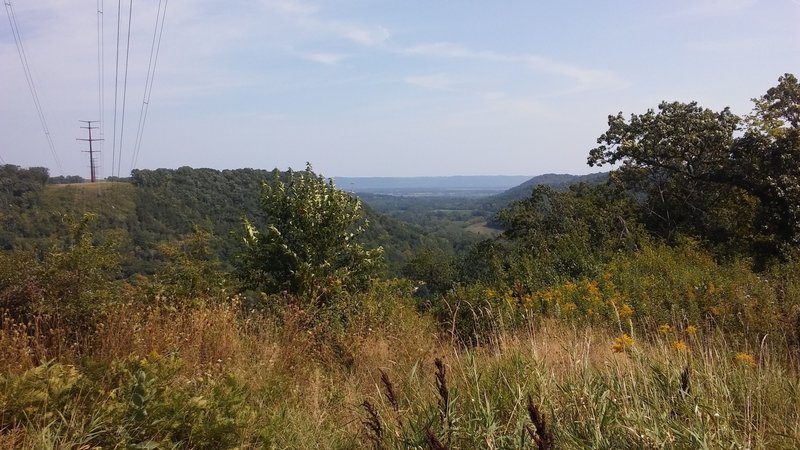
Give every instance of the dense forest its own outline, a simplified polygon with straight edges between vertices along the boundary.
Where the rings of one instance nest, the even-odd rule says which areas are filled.
[[[611,170],[581,177],[545,176],[493,197],[411,197],[347,193],[308,166],[302,171],[180,169],[134,170],[129,179],[90,184],[68,177],[51,182],[46,169],[0,165],[0,448],[434,448],[798,448],[800,437],[800,82],[788,73],[754,102],[753,113],[743,117],[691,103],[663,103],[641,114],[609,116],[608,129],[588,153],[588,165]]]
[[[125,259],[122,269],[125,275],[152,274],[163,256],[158,250],[159,243],[176,240],[198,228],[210,234],[210,247],[215,258],[229,267],[239,247],[237,233],[241,228],[242,219],[245,215],[261,225],[266,220],[260,206],[259,188],[270,171],[249,169],[225,170],[181,168],[177,169],[135,170],[130,178],[120,181],[91,184],[53,185],[44,168],[21,169],[15,166],[2,166],[3,204],[10,206],[0,217],[4,225],[0,234],[0,246],[7,250],[52,244],[64,233],[64,221],[80,218],[84,211],[91,211],[95,216],[95,229],[115,235]],[[384,246],[390,268],[400,268],[406,257],[422,247],[450,247],[448,240],[429,238],[420,228],[377,214],[371,208],[365,208],[365,217],[371,224],[364,239],[374,246]]]

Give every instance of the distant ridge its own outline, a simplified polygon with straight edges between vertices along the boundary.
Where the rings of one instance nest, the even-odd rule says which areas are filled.
[[[609,172],[598,172],[585,175],[555,174],[545,174],[533,177],[514,187],[492,197],[493,203],[500,204],[506,204],[516,200],[521,200],[529,197],[535,186],[544,185],[550,186],[556,189],[566,189],[571,185],[579,183],[599,184],[605,182],[608,178]]]
[[[410,191],[423,191],[427,192],[464,190],[469,191],[491,191],[500,192],[518,185],[531,178],[527,176],[514,176],[498,175],[496,176],[436,176],[414,177],[333,177],[334,181],[338,188],[358,193],[362,192],[369,193],[396,193]]]

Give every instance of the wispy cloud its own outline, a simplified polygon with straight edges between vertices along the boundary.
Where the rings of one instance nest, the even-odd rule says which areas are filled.
[[[390,36],[389,30],[382,26],[366,27],[359,25],[330,21],[332,22],[322,22],[323,29],[326,27],[341,37],[356,43],[363,45],[371,46],[380,44],[386,41]]]
[[[308,53],[300,55],[305,59],[323,64],[329,65],[333,65],[337,64],[348,57],[346,55],[331,53]]]
[[[736,13],[750,8],[757,4],[758,0],[699,0],[692,1],[690,6],[678,10],[669,15],[675,17],[708,17],[721,16]]]
[[[503,92],[484,93],[482,96],[486,103],[490,112],[521,117],[542,117],[547,116],[552,117],[554,112],[542,102],[535,98],[511,96]]]
[[[617,86],[621,84],[617,76],[612,72],[605,70],[590,69],[553,60],[540,55],[532,54],[508,54],[485,50],[475,50],[455,44],[443,42],[416,45],[405,49],[405,54],[436,58],[459,59],[466,59],[509,64],[524,65],[534,70],[568,78],[579,83],[582,89],[610,86]]]
[[[752,38],[750,39],[738,38],[740,39],[718,40],[710,40],[692,41],[685,44],[687,49],[691,51],[704,52],[737,52],[755,50],[767,47],[767,43],[765,40]]]
[[[289,24],[290,28],[295,28],[312,35],[318,35],[324,37],[333,37],[346,40],[359,45],[370,46],[381,44],[389,38],[390,34],[388,29],[380,25],[367,25],[360,23],[345,22],[326,18],[319,7],[311,4],[294,0],[262,0],[260,4],[265,11],[280,14],[283,21]]]
[[[262,6],[268,9],[275,10],[287,14],[305,16],[317,14],[319,10],[317,6],[307,3],[295,0],[261,0],[260,2]]]
[[[435,90],[450,90],[453,86],[454,82],[449,75],[442,73],[433,73],[435,74],[417,75],[411,75],[404,77],[403,81],[407,84],[426,89]]]

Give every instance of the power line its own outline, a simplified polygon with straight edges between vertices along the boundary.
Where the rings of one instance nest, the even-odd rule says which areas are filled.
[[[105,84],[104,77],[104,16],[104,0],[97,0],[97,35],[98,67],[98,112],[99,116],[98,125],[98,130],[101,136],[103,136],[104,112],[105,99],[104,98],[104,88]]]
[[[118,89],[119,67],[119,54],[121,14],[122,0],[118,0],[117,17],[117,24],[116,53],[115,74],[114,97],[113,131],[112,156],[112,162],[111,173],[113,177],[116,161],[116,155],[117,151],[116,149],[117,141],[116,137],[117,125],[117,113],[118,109],[117,105],[118,99]]]
[[[168,0],[164,1],[163,13],[161,7],[162,2],[159,0],[158,8],[153,37],[153,41],[151,45],[150,55],[145,83],[145,91],[143,97],[142,107],[140,111],[139,123],[136,137],[134,143],[134,151],[131,166],[132,169],[136,167],[140,149],[151,96],[153,83],[163,32],[166,10],[168,4]],[[159,16],[160,18],[160,27],[159,24]]]
[[[4,4],[14,38],[19,57],[22,64],[28,86],[44,133],[51,153],[57,165],[59,172],[63,172],[47,123],[43,108],[36,89],[32,73],[23,42],[23,39],[10,0],[6,0]]]
[[[121,165],[123,145],[125,117],[126,107],[127,84],[129,64],[130,46],[130,40],[132,16],[132,0],[130,0],[129,5],[128,27],[127,32],[126,54],[125,69],[123,85],[123,93],[120,128],[120,136],[119,155],[117,173],[117,177],[119,177],[121,172]]]

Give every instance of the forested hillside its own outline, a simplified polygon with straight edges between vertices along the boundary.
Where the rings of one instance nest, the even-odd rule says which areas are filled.
[[[571,185],[582,183],[595,184],[600,184],[605,182],[608,178],[608,172],[599,172],[586,175],[548,174],[541,175],[534,177],[519,185],[503,192],[492,197],[489,203],[496,210],[506,206],[510,202],[518,200],[523,200],[529,197],[536,186],[548,186],[558,190],[565,190]]]
[[[216,258],[229,267],[240,248],[239,238],[243,216],[263,225],[265,218],[260,207],[260,185],[270,175],[271,171],[250,169],[226,170],[182,168],[177,169],[135,170],[129,180],[122,182],[52,185],[44,169],[22,169],[9,165],[0,167],[4,188],[2,202],[7,206],[0,214],[3,225],[0,235],[0,245],[7,250],[47,246],[63,234],[65,217],[75,219],[88,212],[95,213],[97,230],[112,233],[122,247],[125,258],[123,266],[125,274],[152,273],[163,255],[157,250],[159,243],[177,240],[197,227],[211,234],[211,247]],[[409,255],[422,248],[450,247],[449,241],[429,237],[419,228],[376,213],[365,207],[364,216],[371,224],[363,238],[371,245],[384,247],[390,270],[398,271]]]

